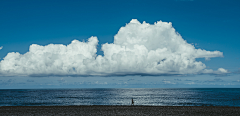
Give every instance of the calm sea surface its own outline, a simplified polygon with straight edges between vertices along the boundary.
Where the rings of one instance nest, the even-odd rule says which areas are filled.
[[[133,98],[135,102],[135,105],[168,106],[240,106],[240,89],[229,88],[219,89],[221,88],[216,89],[210,88],[206,88],[202,89],[21,89],[9,89],[11,90],[5,89],[0,89],[0,106],[39,106],[62,105],[131,105],[131,99]]]

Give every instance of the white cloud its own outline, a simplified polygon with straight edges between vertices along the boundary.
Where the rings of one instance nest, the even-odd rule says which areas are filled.
[[[177,84],[175,83],[170,81],[165,79],[164,79],[161,81],[165,84]]]
[[[229,71],[223,68],[217,68],[219,69],[215,71],[211,69],[205,69],[201,72],[208,74],[212,74],[223,75],[230,73]]]
[[[102,45],[104,56],[98,55],[96,54],[98,41],[97,37],[92,37],[88,39],[88,42],[81,42],[77,40],[73,40],[72,43],[66,46],[59,44],[50,44],[45,46],[41,46],[36,44],[32,44],[29,49],[29,53],[21,54],[17,52],[8,53],[6,57],[0,62],[0,69],[1,75],[9,76],[13,75],[36,76],[62,75],[79,76],[100,75],[100,76],[123,75],[135,75],[139,74],[144,75],[161,75],[184,74],[214,73],[227,73],[227,70],[220,68],[216,71],[209,69],[204,69],[207,67],[202,62],[194,60],[197,58],[202,58],[209,59],[213,57],[222,57],[224,53],[217,51],[208,51],[200,49],[197,49],[192,45],[188,43],[182,38],[180,34],[176,32],[171,23],[159,21],[152,25],[145,22],[141,24],[138,20],[134,19],[124,26],[120,28],[119,32],[114,37],[114,43],[109,44],[107,43]]]
[[[191,85],[195,84],[195,82],[192,82],[188,83],[184,83],[187,84]]]
[[[2,45],[0,48],[0,51],[3,47]]]
[[[228,73],[228,71],[227,70],[223,68],[219,68],[218,71],[220,73]]]

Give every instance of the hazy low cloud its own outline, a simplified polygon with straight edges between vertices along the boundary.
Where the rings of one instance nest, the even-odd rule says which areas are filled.
[[[204,82],[223,82],[225,81],[220,78],[216,78],[212,80],[207,80]]]
[[[240,67],[238,70],[233,73],[238,73],[236,74],[240,73]]]
[[[173,79],[176,81],[181,81],[181,79]]]
[[[240,80],[235,80],[237,81],[231,81],[234,82],[238,82],[239,84]]]
[[[57,81],[60,83],[62,83],[67,82],[62,78]]]
[[[102,45],[102,49],[104,56],[96,54],[97,50],[98,41],[97,37],[90,37],[87,42],[82,42],[74,39],[69,45],[55,44],[51,44],[44,46],[33,44],[29,47],[29,52],[22,54],[15,52],[8,53],[6,57],[0,62],[0,76],[13,76],[17,75],[24,76],[48,76],[52,75],[57,76],[87,76],[96,75],[101,76],[124,75],[166,75],[199,74],[205,73],[208,74],[224,74],[229,72],[221,67],[216,71],[210,69],[206,69],[206,66],[200,61],[196,61],[196,58],[202,58],[209,59],[215,57],[223,57],[223,53],[219,51],[208,51],[201,49],[197,49],[192,45],[186,42],[176,30],[172,26],[171,21],[170,23],[159,21],[152,25],[145,22],[141,23],[137,20],[133,18],[126,26],[122,27],[114,37],[114,42],[110,44],[106,43]]]
[[[164,79],[161,81],[165,84],[177,84],[175,83],[170,81],[165,79]]]
[[[34,80],[29,80],[28,78],[27,82],[34,82]]]

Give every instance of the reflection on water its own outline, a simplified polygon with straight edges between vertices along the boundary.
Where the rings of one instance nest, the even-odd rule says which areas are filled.
[[[135,102],[135,105],[145,105],[168,106],[240,106],[240,89],[235,89],[231,88],[225,89],[218,89],[207,88],[203,89],[46,89],[38,90],[40,89],[18,90],[0,90],[0,106],[31,106],[64,105],[131,105],[131,99],[133,98]]]

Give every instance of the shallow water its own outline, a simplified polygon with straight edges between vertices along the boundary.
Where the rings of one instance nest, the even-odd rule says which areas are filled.
[[[0,106],[35,106],[66,105],[131,105],[131,99],[133,98],[135,102],[135,105],[143,105],[166,106],[240,106],[240,88],[208,88],[200,89],[202,88],[194,89],[158,89],[160,88],[154,89],[145,88],[141,89],[9,89],[3,90],[5,89],[0,89]]]

